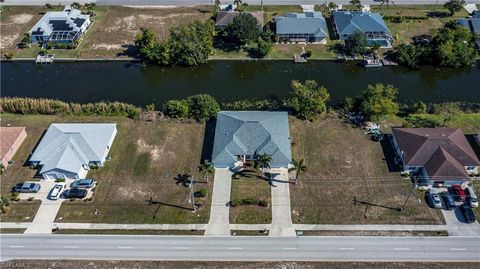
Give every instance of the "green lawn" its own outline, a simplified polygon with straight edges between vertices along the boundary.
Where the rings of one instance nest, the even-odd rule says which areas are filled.
[[[58,234],[101,234],[106,235],[104,234],[111,235],[195,235],[199,236],[204,234],[204,230],[126,230],[122,229],[118,230],[92,229],[59,229]]]
[[[198,179],[197,167],[200,162],[204,131],[204,124],[194,123],[186,123],[163,120],[154,123],[120,117],[70,116],[18,115],[2,114],[2,126],[9,123],[13,126],[27,126],[28,137],[15,157],[16,163],[7,170],[6,176],[2,177],[2,193],[6,193],[11,186],[20,179],[25,180],[31,179],[36,171],[22,166],[43,132],[53,122],[117,122],[118,133],[109,154],[113,160],[106,162],[104,167],[89,172],[88,177],[98,181],[93,201],[68,201],[64,202],[56,218],[62,217],[64,222],[140,223],[207,223],[209,216],[210,197],[200,200],[206,206],[196,213],[193,213],[187,199],[190,190],[181,184],[176,184],[176,174],[189,173]],[[207,185],[201,179],[195,186],[196,190],[207,188],[211,194],[212,181]],[[148,201],[151,197],[159,203],[149,206]]]
[[[4,215],[2,212],[0,216],[1,222],[32,222],[40,206],[41,202],[40,200],[26,201],[28,200],[23,200],[18,202],[10,201],[10,205],[7,207],[7,211]],[[2,183],[3,185],[3,180]]]
[[[416,192],[410,197],[404,212],[399,211],[407,197],[412,183],[407,179],[401,178],[400,174],[391,163],[391,150],[388,143],[373,142],[363,134],[363,130],[348,126],[340,120],[327,115],[326,118],[311,122],[290,118],[290,131],[292,139],[292,154],[295,159],[305,159],[308,171],[299,177],[299,184],[290,187],[292,211],[292,219],[294,223],[345,224],[442,224],[444,221],[440,211],[429,208],[423,200],[422,194]]]
[[[480,133],[480,113],[472,113],[468,114],[460,114],[456,116],[451,120],[446,122],[447,127],[456,128],[460,128],[466,134],[471,134]],[[440,123],[443,123],[443,116],[434,114],[414,114],[410,116],[418,118],[423,119],[433,120]],[[408,122],[405,119],[397,116],[392,116],[387,118],[384,122],[390,125],[404,125]]]
[[[271,205],[271,189],[268,182],[257,173],[249,171],[245,171],[240,178],[232,178],[231,195],[231,200],[246,199],[262,200]],[[256,224],[271,223],[272,218],[270,205],[269,207],[263,207],[256,205],[240,205],[230,208],[230,223],[241,224]]]

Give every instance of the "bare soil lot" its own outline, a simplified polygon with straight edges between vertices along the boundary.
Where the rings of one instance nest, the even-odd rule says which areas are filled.
[[[1,13],[0,20],[1,37],[0,42],[0,50],[2,55],[8,51],[14,51],[18,50],[17,45],[22,39],[24,33],[28,32],[31,28],[38,20],[43,15],[39,14],[45,10],[45,8],[40,6],[32,7],[24,8],[26,7],[14,7],[5,7]]]
[[[95,190],[93,201],[65,201],[56,217],[66,222],[141,223],[204,223],[208,222],[210,201],[209,197],[196,200],[203,203],[206,207],[193,214],[188,201],[189,189],[175,179],[177,175],[187,173],[192,175],[199,181],[195,186],[197,191],[201,188],[207,188],[211,194],[212,180],[208,185],[198,178],[197,167],[200,162],[204,132],[204,125],[195,122],[187,123],[168,121],[159,121],[155,123],[151,123],[120,117],[66,116],[19,115],[2,114],[2,125],[9,123],[13,126],[27,126],[28,141],[25,141],[20,152],[15,156],[16,164],[7,170],[7,176],[2,177],[2,192],[9,192],[3,186],[8,187],[19,179],[28,180],[32,178],[36,171],[22,165],[27,159],[43,132],[53,122],[117,122],[118,133],[109,154],[112,159],[106,163],[104,167],[89,172],[88,177],[98,181],[98,185]],[[156,204],[149,205],[150,196]]]
[[[53,269],[88,269],[92,268],[101,269],[119,268],[152,269],[171,269],[169,268],[182,269],[192,268],[201,269],[231,269],[235,268],[244,269],[264,269],[268,268],[277,269],[364,269],[368,268],[383,269],[402,269],[406,268],[423,269],[472,269],[478,267],[479,263],[432,263],[404,262],[390,262],[386,263],[370,262],[223,262],[189,261],[93,261],[68,261],[24,260],[15,260],[0,263],[1,267],[7,269],[19,269],[36,268],[40,269],[44,268]]]
[[[305,158],[308,171],[299,177],[299,184],[290,188],[292,211],[292,219],[294,223],[344,224],[443,224],[444,221],[440,211],[428,208],[421,194],[414,192],[408,201],[404,212],[399,211],[408,195],[411,185],[410,180],[401,178],[398,171],[388,171],[395,168],[388,165],[387,161],[390,161],[389,145],[371,141],[368,137],[363,134],[363,130],[350,127],[332,116],[312,122],[290,118],[290,129],[292,140],[292,154],[295,159]]]

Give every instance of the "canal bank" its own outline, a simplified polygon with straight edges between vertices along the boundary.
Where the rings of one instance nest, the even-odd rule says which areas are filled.
[[[411,70],[401,67],[363,68],[356,62],[338,63],[331,61],[312,60],[305,64],[293,64],[291,60],[231,61],[215,60],[203,65],[194,67],[169,67],[147,66],[132,61],[58,62],[48,65],[36,65],[31,62],[0,62],[2,96],[42,97],[84,103],[102,101],[119,101],[143,106],[154,102],[159,108],[166,100],[183,98],[199,93],[207,93],[213,96],[220,102],[229,102],[241,99],[281,99],[287,96],[291,90],[290,86],[291,80],[299,80],[314,79],[321,85],[327,86],[333,101],[338,101],[348,96],[358,95],[370,84],[380,83],[391,84],[399,89],[399,100],[403,102],[415,101],[434,102],[457,101],[480,102],[479,90],[474,85],[480,85],[480,65],[465,69],[423,67],[418,70]]]

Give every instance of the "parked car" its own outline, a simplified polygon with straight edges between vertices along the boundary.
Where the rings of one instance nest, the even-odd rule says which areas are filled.
[[[66,186],[65,183],[61,182],[63,183],[57,183],[52,189],[50,195],[50,199],[52,200],[56,200],[60,198],[65,187]]]
[[[472,209],[468,206],[464,204],[464,205],[461,206],[461,211],[464,216],[466,222],[469,223],[474,223],[476,221],[476,217],[475,214]]]
[[[437,192],[433,189],[426,192],[427,196],[427,197],[431,207],[436,208],[442,208],[442,205],[440,197]]]
[[[74,181],[71,185],[72,188],[83,188],[88,189],[92,188],[95,184],[95,181],[92,179],[82,179]]]
[[[478,199],[472,187],[471,188],[470,186],[465,189],[468,195],[468,201],[470,206],[473,207],[478,207]]]
[[[66,198],[77,198],[81,199],[86,197],[87,193],[87,190],[85,189],[71,188],[73,189],[68,190],[65,195]]]
[[[464,201],[466,200],[466,196],[465,192],[462,188],[461,185],[454,185],[452,186],[456,197],[455,197],[457,201]]]
[[[443,192],[441,196],[444,202],[445,208],[447,210],[451,210],[455,209],[456,205],[454,200],[452,196],[447,192]]]
[[[40,184],[36,183],[33,183],[26,182],[22,183],[19,183],[15,185],[12,189],[12,192],[27,193],[35,193],[39,191],[41,187]]]

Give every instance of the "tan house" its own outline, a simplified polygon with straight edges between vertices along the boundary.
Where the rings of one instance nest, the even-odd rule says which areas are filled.
[[[26,130],[25,132],[26,127],[5,127],[1,126],[0,129],[0,149],[1,163],[6,167],[8,163],[13,157],[18,149],[25,139],[27,135]]]

